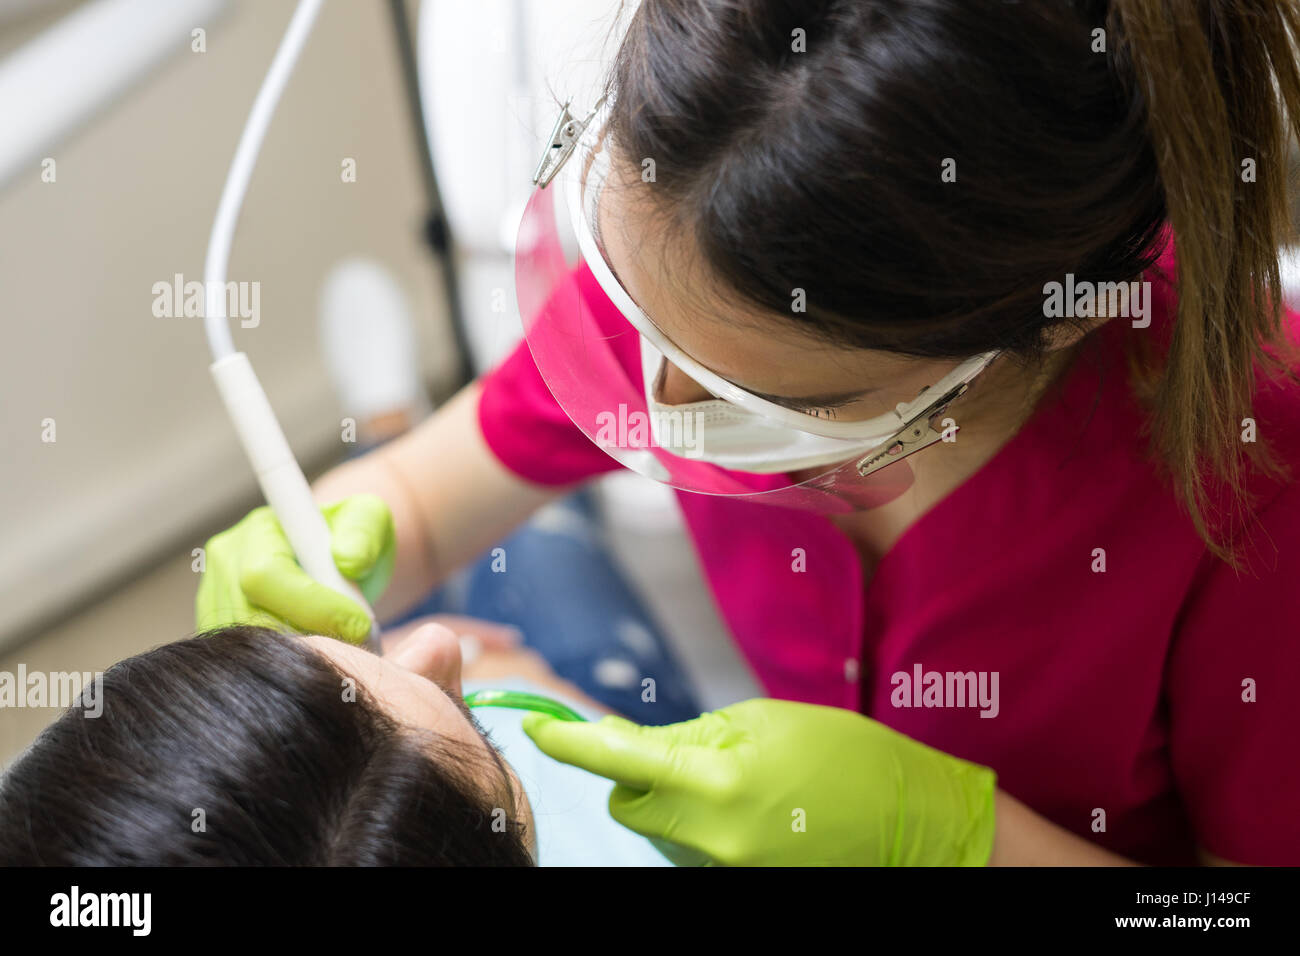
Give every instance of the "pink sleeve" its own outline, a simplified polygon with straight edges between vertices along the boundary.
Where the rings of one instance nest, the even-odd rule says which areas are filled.
[[[1180,792],[1199,846],[1229,861],[1263,866],[1300,863],[1300,653],[1300,495],[1293,486],[1276,497],[1262,512],[1250,546],[1243,551],[1251,566],[1239,576],[1223,563],[1207,558],[1193,583],[1190,598],[1174,640],[1167,673],[1171,760]]]
[[[556,402],[537,369],[527,343],[521,341],[512,353],[483,379],[479,410],[479,423],[488,446],[499,460],[519,477],[537,484],[554,486],[577,483],[621,466],[584,435]]]

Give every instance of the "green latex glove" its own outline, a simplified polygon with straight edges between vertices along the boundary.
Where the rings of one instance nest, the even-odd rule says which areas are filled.
[[[655,840],[674,862],[711,862],[729,865],[985,865],[993,848],[995,775],[992,770],[936,751],[857,713],[837,708],[756,698],[684,722],[665,726],[641,726],[612,715],[594,723],[564,722],[537,713],[526,718],[523,728],[546,754],[616,781],[610,797],[610,815],[632,830]],[[679,849],[674,852],[659,841],[668,841]]]
[[[253,624],[337,637],[359,644],[365,641],[372,625],[364,609],[356,602],[313,580],[297,563],[291,547],[270,507],[259,507],[232,527],[211,538],[205,546],[205,569],[196,598],[197,627],[201,630],[232,624]],[[332,557],[343,575],[356,582],[366,599],[373,603],[386,587],[392,574],[396,549],[393,519],[385,502],[377,496],[362,493],[321,508],[331,532]]]

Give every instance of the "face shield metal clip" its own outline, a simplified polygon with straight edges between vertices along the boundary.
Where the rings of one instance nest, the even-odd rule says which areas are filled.
[[[574,151],[582,135],[603,104],[606,97],[602,95],[583,120],[576,117],[570,111],[571,100],[566,101],[549,137],[548,144],[536,168],[532,181],[533,185],[542,188],[546,188]]]
[[[855,468],[863,478],[884,467],[942,440],[944,434],[933,427],[933,420],[943,413],[952,402],[967,390],[969,383],[962,383],[949,390],[912,417],[876,451],[872,452],[858,461]]]

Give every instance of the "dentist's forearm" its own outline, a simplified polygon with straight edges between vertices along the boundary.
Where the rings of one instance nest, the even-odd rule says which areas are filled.
[[[375,609],[382,621],[410,609],[449,574],[474,559],[504,537],[537,508],[565,490],[537,487],[522,481],[501,465],[484,441],[478,422],[479,385],[472,382],[418,427],[361,458],[341,465],[319,479],[312,490],[322,503],[366,491],[383,497],[393,514],[398,550],[392,581]]]
[[[1054,824],[1000,789],[995,795],[996,825],[992,852],[988,866],[1137,866],[1134,862],[1104,849]]]
[[[402,478],[384,452],[384,446],[358,459],[346,462],[329,471],[313,484],[313,494],[319,503],[324,504],[361,493],[371,493],[383,498],[393,515],[396,543],[396,555],[392,579],[374,608],[380,621],[389,620],[414,606],[440,579],[418,509]]]

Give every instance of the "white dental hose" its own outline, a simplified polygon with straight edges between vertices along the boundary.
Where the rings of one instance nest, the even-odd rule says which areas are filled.
[[[209,368],[268,504],[272,508],[302,568],[315,580],[360,604],[372,621],[370,641],[377,644],[378,628],[373,611],[355,584],[342,575],[332,558],[329,529],[246,354],[234,349],[226,309],[226,279],[230,250],[242,203],[266,131],[283,90],[311,30],[324,0],[300,0],[257,96],[238,145],[223,191],[211,232],[205,267],[205,329],[214,361]]]

